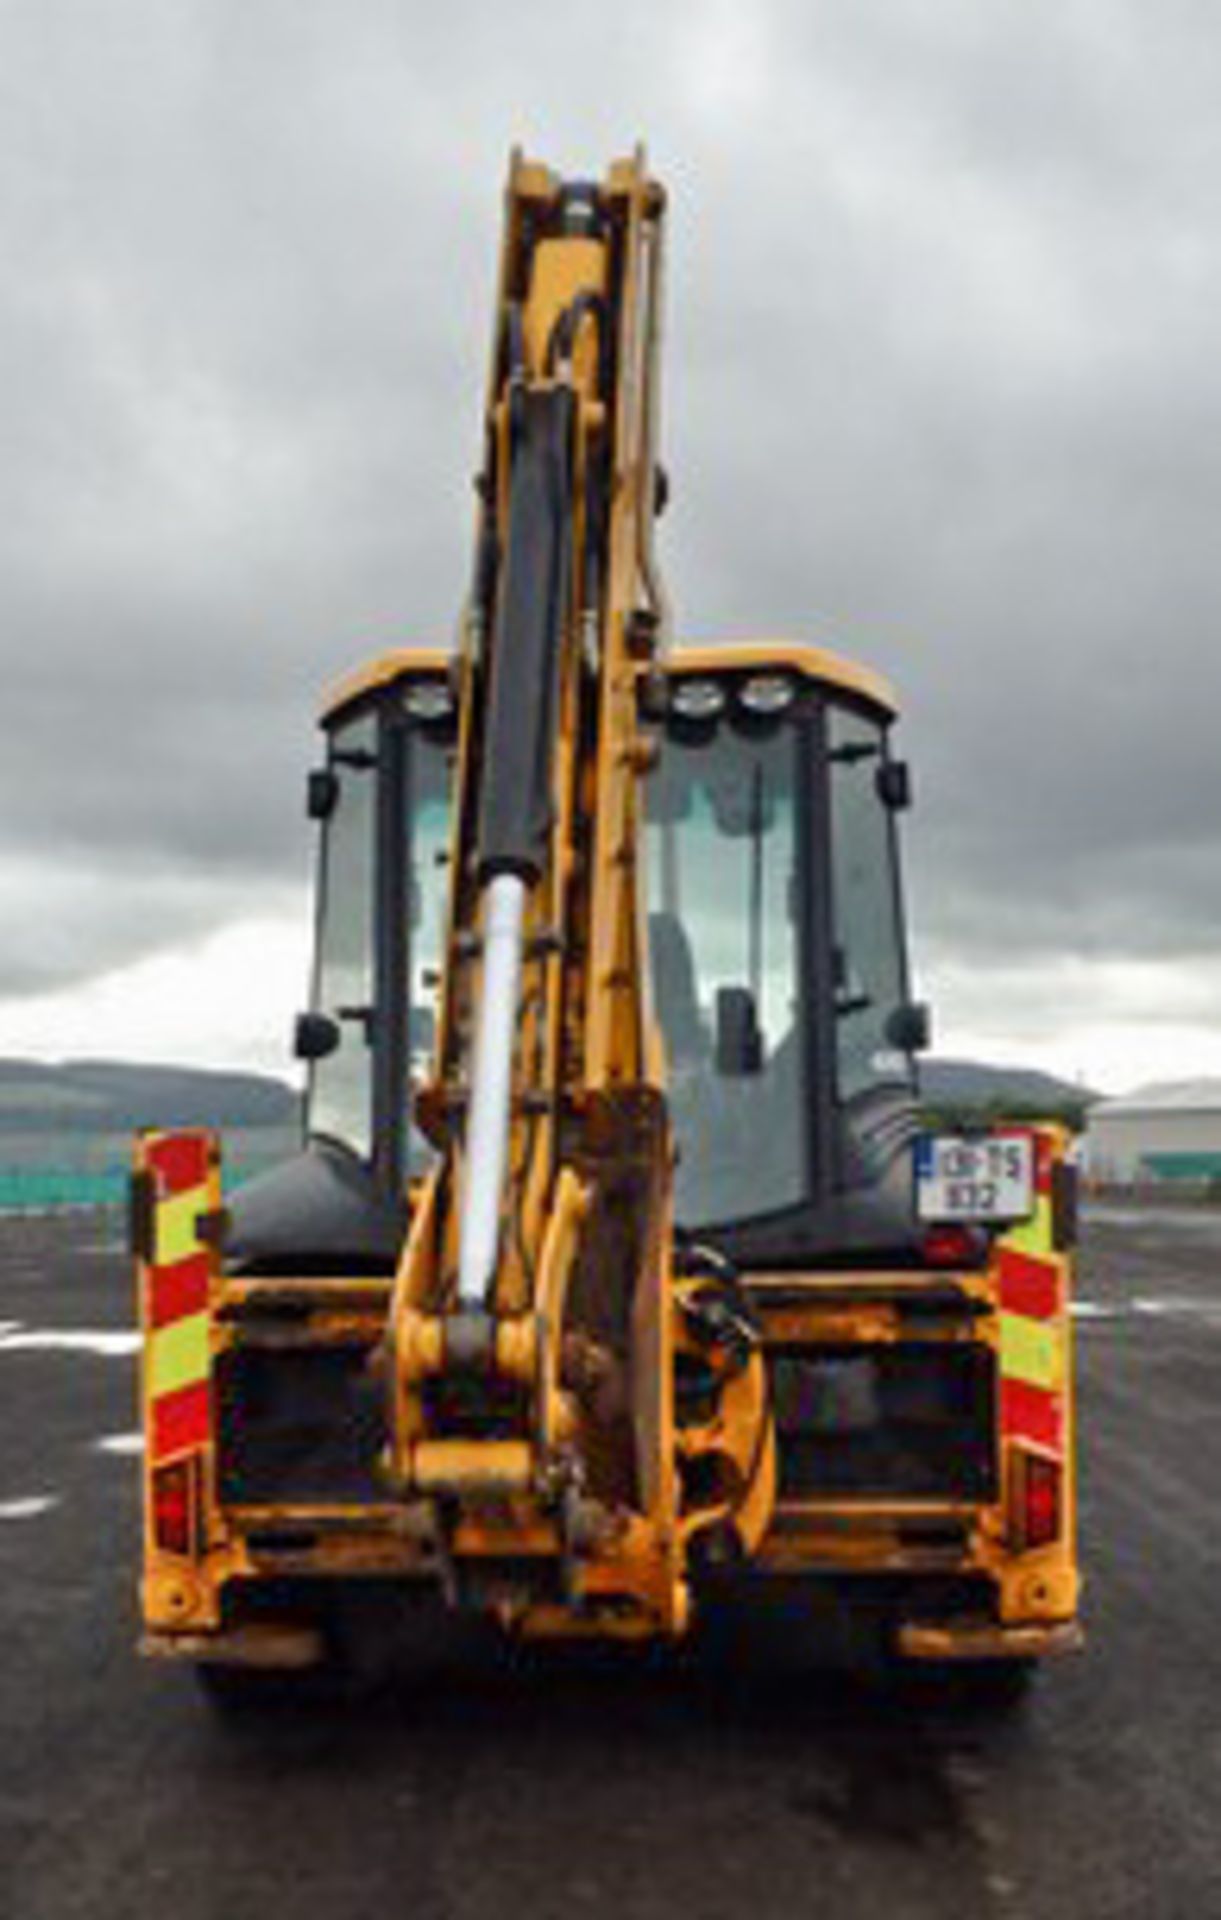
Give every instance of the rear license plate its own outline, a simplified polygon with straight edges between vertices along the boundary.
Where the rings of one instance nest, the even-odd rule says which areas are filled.
[[[1028,1218],[1034,1207],[1033,1140],[1027,1132],[993,1134],[972,1138],[950,1135],[921,1135],[914,1149],[918,1216],[925,1221],[1013,1221]]]

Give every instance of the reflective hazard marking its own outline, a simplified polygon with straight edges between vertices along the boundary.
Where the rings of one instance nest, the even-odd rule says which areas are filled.
[[[153,1333],[150,1339],[148,1373],[150,1394],[156,1398],[207,1378],[209,1370],[209,1317],[206,1311],[176,1321]]]
[[[1001,1424],[1007,1438],[1030,1441],[1058,1455],[1062,1454],[1064,1438],[1062,1397],[1016,1380],[1002,1378],[1001,1387]]]
[[[172,1134],[149,1133],[141,1137],[137,1151],[137,1171],[151,1181],[151,1258],[140,1267],[145,1338],[144,1387],[147,1438],[146,1459],[150,1467],[176,1454],[205,1445],[211,1432],[209,1289],[215,1254],[200,1237],[200,1219],[215,1213],[219,1203],[219,1171],[215,1147],[208,1131],[195,1130]]]
[[[1051,1244],[1051,1201],[1049,1192],[1042,1191],[1037,1194],[1035,1207],[1029,1219],[1014,1226],[1005,1236],[1005,1246],[1016,1252],[1037,1255]],[[1036,1187],[1039,1175],[1043,1170],[1036,1162]]]
[[[154,1264],[160,1269],[168,1269],[196,1254],[199,1244],[196,1232],[196,1220],[207,1208],[207,1188],[199,1184],[184,1192],[157,1202],[155,1210]]]
[[[209,1281],[209,1260],[206,1253],[196,1255],[170,1268],[152,1270],[149,1306],[150,1326],[160,1328],[203,1311],[207,1305]]]
[[[209,1437],[211,1413],[209,1384],[206,1379],[164,1395],[152,1401],[150,1448],[152,1459],[160,1461],[173,1454],[205,1444]]]
[[[1000,1349],[1002,1374],[1004,1378],[1051,1390],[1060,1387],[1062,1367],[1061,1342],[1057,1328],[1047,1323],[1002,1312],[1000,1320]]]
[[[1009,1312],[1037,1321],[1048,1320],[1057,1314],[1062,1306],[1062,1275],[1057,1261],[1035,1258],[1012,1250],[1007,1239],[1001,1255],[1002,1307]]]
[[[1002,1437],[1027,1442],[1060,1456],[1064,1449],[1067,1322],[1066,1261],[1054,1248],[1051,1185],[1054,1135],[1034,1127],[1037,1205],[1030,1219],[1014,1227],[998,1244],[1000,1419]]]

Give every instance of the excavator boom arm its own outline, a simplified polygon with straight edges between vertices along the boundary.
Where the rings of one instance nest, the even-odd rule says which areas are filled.
[[[637,855],[642,764],[636,686],[661,641],[664,606],[654,566],[656,342],[664,199],[640,156],[613,166],[603,184],[565,183],[515,155],[511,166],[481,473],[474,581],[465,626],[450,914],[436,1080],[421,1102],[440,1154],[401,1267],[392,1316],[391,1456],[400,1490],[460,1492],[470,1504],[506,1485],[539,1502],[563,1554],[573,1551],[572,1514],[583,1500],[586,1528],[667,1527],[673,1492],[667,1446],[669,1149],[657,1042],[650,1046]]]

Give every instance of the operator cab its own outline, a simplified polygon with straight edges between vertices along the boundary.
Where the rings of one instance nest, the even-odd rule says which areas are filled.
[[[311,784],[311,811],[321,823],[312,1004],[298,1050],[310,1054],[310,1028],[316,1034],[307,1095],[308,1134],[343,1148],[370,1167],[380,1184],[395,1191],[425,1170],[429,1149],[412,1120],[413,1095],[432,1061],[446,903],[456,709],[445,660],[436,656],[409,656],[410,670],[339,703],[327,717],[327,763]]]
[[[913,1256],[919,1239],[912,1216],[909,1150],[916,1113],[913,1053],[923,1039],[924,1015],[910,1003],[894,814],[908,799],[906,768],[889,751],[894,704],[883,682],[825,652],[780,645],[677,651],[642,696],[660,751],[648,791],[647,886],[653,1001],[666,1044],[671,1115],[679,1147],[674,1213],[679,1232],[714,1245],[744,1266],[786,1267],[821,1260]]]
[[[304,1152],[235,1193],[228,1244],[234,1266],[257,1272],[392,1272],[407,1230],[409,1184],[425,1171],[431,1151],[413,1121],[413,1096],[431,1066],[447,895],[452,780],[457,718],[447,654],[416,649],[386,655],[336,688],[324,709],[325,759],[308,780],[308,812],[319,828],[314,955],[309,1011],[297,1021],[296,1051],[307,1063]]]
[[[674,1214],[679,1233],[752,1268],[918,1256],[908,1151],[915,1126],[914,1045],[920,1042],[920,1010],[910,1005],[894,816],[907,797],[906,769],[890,755],[893,703],[884,683],[825,652],[783,645],[677,651],[642,682],[642,713],[659,749],[647,786],[646,901],[653,1006],[665,1043],[669,1105],[678,1148]],[[431,1069],[447,900],[456,710],[445,655],[415,652],[389,655],[336,691],[325,713],[326,761],[310,778],[310,812],[320,826],[315,953],[310,1009],[298,1025],[298,1050],[308,1061],[305,1154],[236,1195],[231,1243],[240,1265],[270,1269],[392,1270],[407,1227],[406,1194],[432,1154],[413,1117],[414,1096]]]

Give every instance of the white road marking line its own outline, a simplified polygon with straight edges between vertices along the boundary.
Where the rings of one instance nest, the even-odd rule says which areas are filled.
[[[82,1352],[104,1357],[123,1357],[136,1353],[142,1344],[139,1332],[92,1329],[26,1329],[19,1324],[1,1323],[0,1328],[0,1353],[40,1351],[67,1352]]]
[[[36,1495],[0,1501],[0,1520],[20,1520],[39,1516],[59,1504],[59,1495]]]
[[[92,1443],[95,1451],[121,1456],[135,1456],[142,1453],[144,1443],[142,1434],[138,1431],[129,1431],[103,1436]]]
[[[0,1223],[11,1220],[49,1219],[64,1215],[76,1215],[86,1212],[97,1212],[104,1209],[108,1204],[121,1204],[90,1201],[61,1202],[40,1206],[0,1206]]]
[[[1216,1300],[1204,1300],[1188,1295],[1169,1295],[1165,1296],[1143,1296],[1134,1298],[1131,1304],[1131,1311],[1136,1314],[1154,1317],[1179,1317],[1204,1321],[1209,1324],[1215,1324],[1221,1321],[1221,1303]]]
[[[1170,1295],[1166,1296],[1139,1296],[1129,1300],[1108,1303],[1088,1300],[1078,1300],[1072,1303],[1071,1311],[1073,1318],[1087,1320],[1144,1317],[1178,1318],[1197,1321],[1209,1326],[1221,1325],[1221,1301],[1205,1300],[1189,1295]]]

